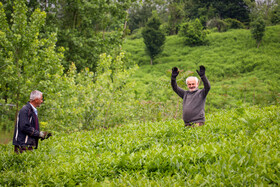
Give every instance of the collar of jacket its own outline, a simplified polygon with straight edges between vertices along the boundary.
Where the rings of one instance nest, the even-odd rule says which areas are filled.
[[[31,109],[31,112],[35,114],[35,112],[32,106],[31,105],[31,104],[28,100],[27,104],[26,104],[29,110]]]

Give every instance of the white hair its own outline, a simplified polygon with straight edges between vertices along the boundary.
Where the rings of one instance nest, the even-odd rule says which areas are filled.
[[[199,83],[199,81],[197,77],[191,76],[186,79],[186,84],[189,84],[187,83],[190,78],[194,78],[196,81],[196,83]]]
[[[43,93],[37,90],[35,90],[31,92],[30,97],[30,101],[32,101],[36,99],[41,97],[43,94]]]

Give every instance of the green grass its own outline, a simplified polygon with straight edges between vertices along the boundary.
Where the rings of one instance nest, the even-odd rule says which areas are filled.
[[[56,134],[49,139],[40,142],[39,149],[18,155],[14,154],[11,144],[0,146],[0,186],[63,186],[86,185],[111,186],[220,186],[252,186],[256,185],[267,186],[280,186],[280,141],[279,136],[280,130],[279,126],[280,120],[279,116],[280,108],[276,106],[264,107],[266,108],[250,107],[240,107],[236,109],[207,114],[207,124],[201,127],[193,128],[184,128],[182,120],[169,120],[164,122],[131,124],[108,129],[98,129],[86,132],[82,131],[70,134]]]
[[[257,50],[255,41],[252,38],[249,30],[242,29],[238,30],[233,30],[223,33],[212,33],[208,35],[209,44],[205,46],[190,47],[183,45],[183,40],[178,36],[168,36],[166,42],[163,53],[155,60],[156,64],[165,64],[176,65],[181,68],[188,69],[197,68],[197,65],[204,64],[204,65],[215,66],[219,64],[221,66],[234,64],[239,65],[240,62],[248,60],[255,60],[261,62],[270,62],[279,59],[280,35],[280,25],[267,28],[261,47]],[[133,60],[140,65],[146,64],[148,65],[150,61],[144,50],[145,46],[142,38],[133,40],[127,38],[122,48],[132,55]],[[143,59],[147,59],[146,62],[142,61]]]
[[[72,186],[76,185],[113,186],[280,186],[280,138],[279,76],[279,68],[280,26],[268,27],[261,47],[258,50],[249,30],[234,30],[224,33],[210,33],[209,38],[209,44],[205,46],[193,47],[184,46],[180,38],[176,36],[167,37],[167,41],[162,55],[155,60],[155,66],[148,65],[149,59],[145,54],[143,41],[139,39],[127,39],[124,48],[131,53],[131,58],[141,66],[129,81],[134,82],[135,101],[146,103],[142,109],[149,112],[152,116],[146,116],[138,123],[132,123],[107,129],[96,129],[92,131],[81,131],[69,134],[54,132],[54,136],[39,143],[39,149],[18,155],[14,154],[12,144],[0,145],[0,186]],[[192,74],[196,75],[195,71],[200,65],[206,65],[206,74],[211,83],[211,90],[207,96],[206,111],[206,125],[198,128],[185,128],[182,120],[170,119],[174,117],[181,118],[181,100],[172,90],[170,84],[171,67],[176,66],[182,70],[178,78],[178,84],[185,89],[185,78]],[[146,117],[152,117],[159,122],[144,122]],[[139,110],[132,115],[139,115],[144,111]]]
[[[279,103],[279,98],[280,86],[277,84],[280,80],[280,25],[267,27],[260,49],[256,47],[256,43],[251,36],[250,31],[245,29],[232,30],[222,33],[210,33],[208,37],[209,41],[209,45],[193,47],[184,46],[181,38],[177,36],[168,36],[163,53],[154,61],[155,65],[149,65],[149,58],[145,53],[143,39],[126,40],[123,49],[130,53],[132,59],[141,66],[131,80],[137,82],[136,91],[148,97],[144,99],[149,99],[156,95],[161,95],[156,92],[163,92],[167,89],[171,89],[170,82],[171,69],[175,66],[182,70],[179,75],[178,80],[180,87],[187,89],[185,79],[190,75],[198,76],[195,70],[199,68],[199,64],[206,66],[206,74],[212,86],[208,100],[209,104],[215,108],[220,108],[235,107],[240,101],[254,105],[267,105]],[[146,92],[146,87],[153,87],[159,83],[159,79],[163,80],[165,86],[150,93]],[[174,93],[170,92],[166,97],[158,99],[164,101],[170,98]],[[152,100],[158,100],[155,96]]]

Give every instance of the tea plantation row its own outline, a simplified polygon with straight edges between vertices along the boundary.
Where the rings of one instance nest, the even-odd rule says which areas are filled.
[[[109,186],[242,186],[265,185],[280,186],[280,106],[270,106],[264,108],[252,107],[248,108],[244,107],[230,110],[224,110],[211,114],[207,114],[207,124],[203,126],[194,128],[184,128],[182,120],[173,120],[151,123],[141,123],[125,125],[107,129],[97,129],[93,131],[85,131],[68,134],[55,134],[49,139],[41,142],[37,150],[18,155],[13,153],[13,148],[11,144],[0,146],[0,186],[17,186],[21,185],[58,186],[88,185]]]

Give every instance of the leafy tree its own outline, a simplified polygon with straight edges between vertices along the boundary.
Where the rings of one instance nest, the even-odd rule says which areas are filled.
[[[251,21],[257,20],[256,19],[260,16],[262,16],[264,20],[266,25],[270,25],[272,23],[276,23],[274,22],[277,20],[277,11],[280,11],[279,10],[279,6],[280,1],[278,0],[274,0],[258,1],[244,0],[244,1],[247,5],[249,7],[250,13],[250,17]],[[279,12],[278,12],[278,16],[279,14]]]
[[[275,3],[273,7],[272,15],[271,16],[271,20],[272,24],[279,24],[280,22],[280,0],[276,0],[274,1]]]
[[[280,4],[279,4],[272,13],[271,20],[272,24],[279,24],[280,22]]]
[[[222,19],[229,18],[231,18],[239,20],[242,22],[248,22],[249,20],[249,12],[246,5],[243,0],[225,0],[221,1],[219,0],[215,0],[212,4],[213,7],[215,8]]]
[[[179,33],[184,39],[185,44],[188,45],[192,46],[203,45],[207,43],[206,33],[207,35],[207,33],[204,29],[203,31],[203,27],[199,19],[195,19],[195,20],[184,23],[181,26]]]
[[[247,4],[242,0],[183,0],[150,0],[148,1],[139,1],[144,3],[142,4],[137,1],[137,6],[133,6],[129,11],[129,26],[132,31],[137,28],[141,27],[147,20],[153,10],[158,12],[159,16],[164,22],[163,24],[167,34],[177,34],[179,29],[179,25],[185,20],[194,19],[199,18],[203,26],[205,26],[207,21],[216,17],[222,20],[228,18],[236,19],[244,23],[249,23],[249,10]]]
[[[132,7],[129,10],[129,15],[128,26],[132,33],[135,29],[137,29],[145,26],[148,20],[152,15],[152,11],[155,10],[155,7],[151,4],[145,1],[142,6],[138,3],[134,3]]]
[[[132,119],[134,112],[131,111],[137,111],[138,105],[135,104],[134,97],[133,84],[128,82],[128,78],[133,73],[137,67],[133,68],[127,69],[123,60],[124,58],[124,53],[120,53],[117,58],[113,58],[105,53],[100,55],[96,73],[91,72],[88,67],[78,73],[74,63],[70,66],[68,71],[62,76],[58,76],[52,87],[55,91],[48,93],[48,98],[42,109],[44,111],[42,121],[46,121],[43,124],[48,128],[53,130],[70,132],[85,129],[92,129],[100,127],[107,127],[116,125]],[[55,110],[47,110],[47,108],[55,108]]]
[[[258,17],[257,19],[252,22],[251,23],[251,29],[252,37],[255,39],[257,44],[257,48],[259,48],[260,44],[265,33],[265,23],[263,18],[262,17]]]
[[[0,3],[0,51],[1,67],[0,71],[2,79],[0,80],[1,98],[5,98],[6,103],[12,103],[16,104],[16,111],[24,103],[28,100],[27,92],[29,94],[32,90],[47,87],[51,84],[50,80],[54,80],[56,75],[63,72],[62,66],[60,65],[62,54],[56,52],[56,36],[54,33],[50,34],[48,38],[42,37],[40,34],[40,30],[45,23],[46,14],[38,9],[34,10],[30,17],[27,16],[28,9],[24,1],[20,0],[14,1],[13,12],[11,15],[11,20],[7,19],[2,3]]]
[[[134,1],[130,7],[128,11],[129,16],[128,17],[128,26],[131,31],[131,33],[135,30],[145,26],[148,20],[148,19],[152,17],[152,12],[155,11],[161,19],[162,21],[167,22],[168,19],[167,10],[170,3],[169,0],[142,0],[140,1]]]
[[[267,24],[271,24],[271,19],[273,12],[277,6],[279,6],[275,0],[267,0],[263,1],[255,1],[256,6],[258,14],[259,17],[260,13],[262,14],[263,18],[266,23]]]
[[[57,45],[65,47],[66,51],[65,55],[67,63],[65,66],[66,67],[73,62],[75,63],[78,71],[80,71],[87,66],[91,71],[95,71],[100,54],[104,53],[111,54],[121,45],[124,32],[124,25],[127,18],[127,11],[133,1],[127,0],[121,2],[112,0],[81,1],[63,0],[60,3],[61,9],[56,16],[56,20],[58,20],[58,41]]]
[[[169,34],[171,35],[178,34],[179,28],[181,23],[184,18],[184,16],[183,3],[179,2],[171,2],[168,6],[168,16]]]
[[[74,62],[78,71],[80,71],[86,67],[88,67],[91,71],[95,71],[99,55],[102,53],[112,54],[117,53],[122,42],[125,29],[124,26],[128,15],[127,11],[134,0],[125,0],[121,1],[109,0],[80,1],[66,0],[31,0],[29,1],[23,1],[28,9],[27,15],[29,17],[36,8],[38,8],[46,13],[46,23],[43,28],[43,32],[46,34],[53,32],[57,32],[57,36],[58,40],[56,45],[59,47],[64,47],[65,60],[63,64],[66,71],[70,65]],[[5,0],[4,5],[7,16],[9,19],[12,11],[13,0]]]
[[[160,20],[157,15],[154,15],[153,17],[149,19],[146,26],[142,31],[142,35],[146,46],[146,50],[151,60],[151,66],[153,63],[153,61],[156,56],[162,52],[164,43],[165,43],[165,37],[164,33],[160,30],[160,24],[161,26]]]
[[[242,22],[249,22],[249,12],[248,8],[246,4],[243,0],[189,0],[185,2],[185,7],[184,7],[187,17],[192,18],[190,19],[201,18],[206,23],[207,20],[215,17],[219,17],[220,19],[233,18],[241,21]]]

